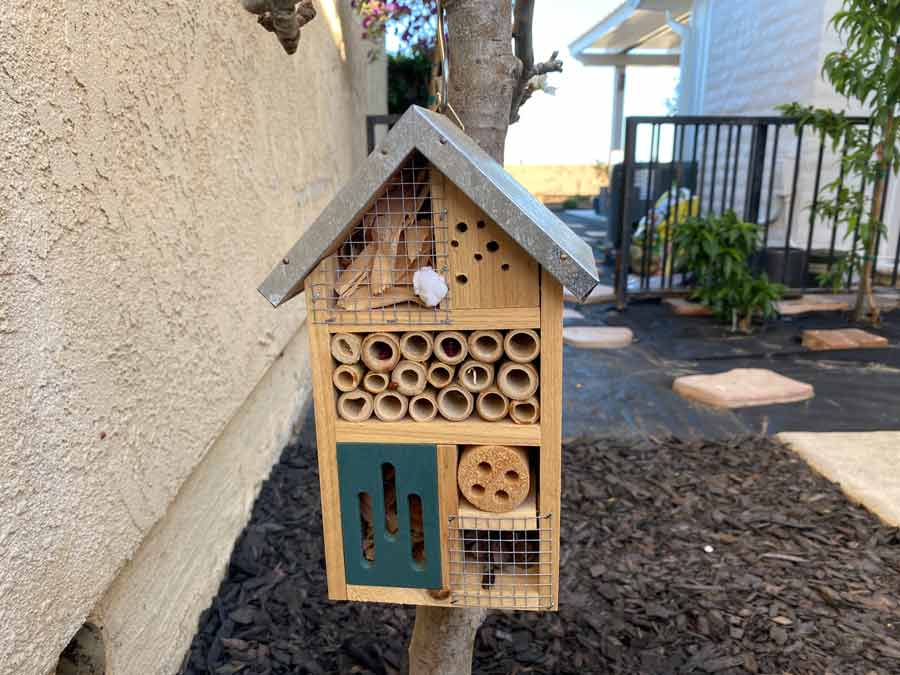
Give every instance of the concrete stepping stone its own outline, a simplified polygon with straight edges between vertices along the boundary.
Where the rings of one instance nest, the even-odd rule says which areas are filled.
[[[563,342],[574,347],[593,349],[615,349],[629,346],[633,341],[633,332],[627,327],[608,327],[582,326],[580,327],[567,327],[563,329]]]
[[[850,309],[850,303],[848,299],[842,296],[822,295],[804,295],[799,298],[779,301],[775,303],[776,310],[782,315],[797,315],[811,312],[828,311],[846,311]]]
[[[615,291],[613,287],[601,284],[595,287],[584,301],[580,300],[566,288],[564,291],[564,301],[579,304],[594,304],[611,302],[615,300]]]
[[[709,375],[694,375],[678,377],[674,382],[672,390],[685,398],[718,408],[735,408],[795,402],[806,400],[814,396],[814,386],[785,377],[768,369],[734,369],[726,372]]]
[[[563,312],[563,320],[579,320],[584,319],[584,315],[577,310],[568,307],[564,307]]]
[[[805,330],[802,334],[802,346],[811,350],[820,351],[848,349],[877,348],[885,347],[889,344],[886,338],[855,328],[847,329],[817,330]]]
[[[714,315],[712,309],[701,303],[690,301],[684,298],[667,298],[662,301],[677,315],[684,316],[702,316],[706,317]]]
[[[877,431],[862,433],[815,433],[795,432],[778,434],[776,438],[784,443],[804,459],[814,470],[833,482],[838,484],[851,501],[860,503],[891,526],[900,526],[900,431]]]

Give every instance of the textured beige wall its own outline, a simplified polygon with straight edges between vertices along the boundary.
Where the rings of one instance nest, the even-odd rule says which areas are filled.
[[[5,0],[0,19],[0,505],[0,673],[44,673],[157,521],[300,326],[305,314],[299,301],[275,313],[255,291],[257,284],[350,173],[364,152],[365,54],[346,10],[335,10],[335,0],[316,0],[321,15],[305,29],[298,53],[292,58],[234,2],[162,3],[143,0]]]
[[[308,331],[302,329],[290,342],[211,449],[183,486],[163,518],[152,528],[132,560],[122,570],[92,613],[91,622],[100,628],[105,643],[107,675],[175,675],[197,630],[199,614],[210,605],[227,565],[235,541],[246,521],[263,478],[291,436],[292,422],[299,421],[306,404],[311,401],[311,379],[309,375]]]

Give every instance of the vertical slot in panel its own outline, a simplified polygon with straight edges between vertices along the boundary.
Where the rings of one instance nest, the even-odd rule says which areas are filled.
[[[337,457],[346,580],[348,584],[410,588],[441,588],[440,526],[437,478],[437,446],[431,445],[337,443]],[[367,547],[367,531],[371,532],[373,546]]]
[[[368,493],[364,492],[360,492],[358,496],[359,519],[360,529],[360,541],[363,558],[363,564],[375,561],[375,548],[374,533],[371,525],[372,509],[371,499]]]
[[[409,523],[409,529],[411,541],[411,554],[414,566],[418,568],[424,568],[426,561],[426,554],[425,543],[423,533],[423,514],[422,501],[420,496],[416,494],[409,494],[408,499]]]
[[[383,463],[381,467],[385,509],[384,512],[385,524],[385,528],[388,535],[396,535],[398,531],[397,496],[396,492],[395,469],[393,465],[389,463]]]

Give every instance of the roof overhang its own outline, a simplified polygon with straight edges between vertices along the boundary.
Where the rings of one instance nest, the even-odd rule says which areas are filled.
[[[622,66],[632,65],[663,66],[678,65],[680,57],[680,35],[669,26],[669,16],[680,22],[686,21],[690,15],[693,0],[627,0],[610,14],[592,27],[568,46],[573,57],[587,65]]]
[[[390,131],[353,177],[339,192],[259,287],[259,291],[276,307],[301,292],[306,278],[320,261],[332,252],[359,221],[372,199],[413,151],[418,150],[437,169],[454,184],[549,273],[578,297],[586,297],[599,281],[592,248],[511,176],[507,171],[446,117],[417,106],[411,106]]]

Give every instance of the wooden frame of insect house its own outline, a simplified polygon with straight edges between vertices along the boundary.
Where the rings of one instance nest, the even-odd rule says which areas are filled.
[[[274,307],[305,291],[309,325],[328,592],[331,599],[432,605],[551,610],[557,607],[561,472],[562,319],[564,286],[585,297],[598,282],[591,248],[444,116],[412,106],[259,288]]]

